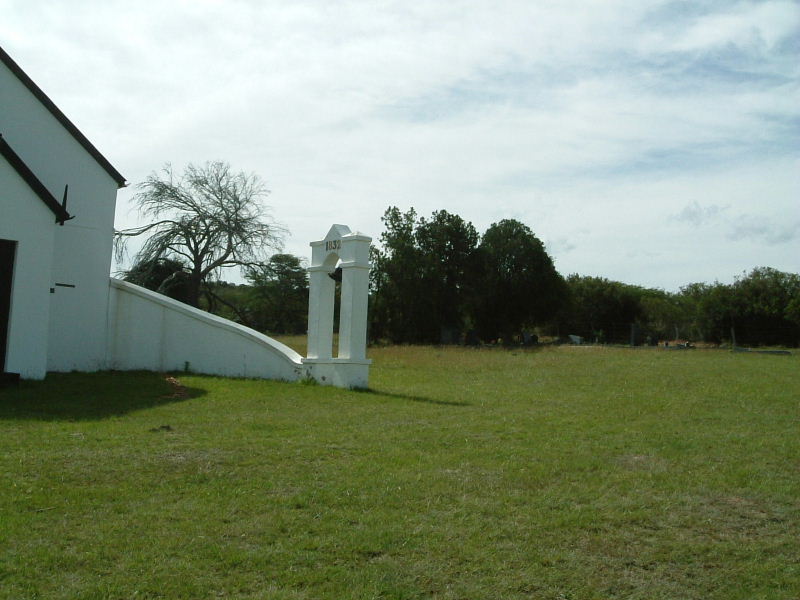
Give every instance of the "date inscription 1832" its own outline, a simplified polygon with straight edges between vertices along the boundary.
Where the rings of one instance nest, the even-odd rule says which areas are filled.
[[[329,241],[326,241],[326,245],[325,247],[326,251],[338,250],[341,249],[341,240],[333,240]]]

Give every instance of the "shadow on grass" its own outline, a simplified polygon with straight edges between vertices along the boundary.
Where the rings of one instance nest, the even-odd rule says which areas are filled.
[[[44,381],[23,381],[17,386],[0,388],[0,420],[82,421],[87,420],[98,420],[124,415],[131,412],[199,397],[207,394],[206,390],[182,386],[178,380],[163,374],[148,372],[102,372],[98,373],[49,373]]]
[[[441,400],[419,396],[387,392],[368,388],[354,388],[353,391],[389,398],[437,405],[467,407],[465,406],[472,406],[466,402]]]

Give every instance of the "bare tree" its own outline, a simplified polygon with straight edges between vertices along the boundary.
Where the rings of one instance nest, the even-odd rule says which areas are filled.
[[[268,193],[258,175],[232,171],[229,164],[217,161],[200,166],[188,164],[181,177],[176,177],[170,164],[166,164],[160,174],[153,173],[137,186],[138,192],[134,197],[142,217],[154,219],[152,223],[115,232],[118,261],[125,252],[125,243],[129,238],[144,235],[148,237],[134,259],[137,263],[165,258],[177,258],[187,261],[189,269],[187,303],[197,307],[201,292],[211,278],[219,276],[221,268],[236,266],[247,268],[265,262],[273,251],[281,248],[286,229],[268,216],[267,208],[261,203]]]

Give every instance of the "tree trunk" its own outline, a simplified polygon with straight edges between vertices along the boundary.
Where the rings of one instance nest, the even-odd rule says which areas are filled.
[[[187,296],[187,303],[194,307],[199,307],[199,301],[202,282],[202,278],[198,273],[192,272],[188,283]]]

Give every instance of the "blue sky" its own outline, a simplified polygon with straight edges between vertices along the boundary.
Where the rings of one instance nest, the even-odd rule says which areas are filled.
[[[481,230],[503,217],[523,220],[545,242],[560,272],[594,275],[671,290],[694,281],[728,280],[758,265],[800,272],[800,3],[783,1],[492,1],[405,2],[95,1],[58,3],[0,0],[0,43],[134,185],[169,160],[174,166],[223,158],[237,168],[258,173],[268,183],[272,214],[292,231],[285,250],[305,257],[309,241],[322,236],[335,221],[378,237],[386,206],[414,207],[424,216],[439,208],[457,213]],[[118,194],[117,226],[135,224],[131,186]]]

